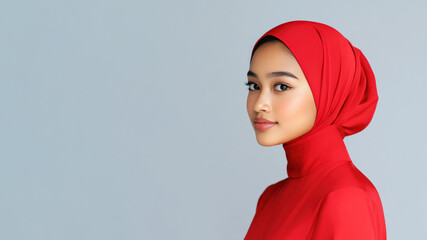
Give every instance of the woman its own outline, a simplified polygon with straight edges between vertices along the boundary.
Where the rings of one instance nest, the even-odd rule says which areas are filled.
[[[377,190],[364,174],[359,171],[350,159],[343,138],[361,131],[368,125],[374,114],[378,99],[374,74],[364,55],[336,30],[324,24],[308,21],[292,21],[277,26],[265,33],[256,43],[252,51],[248,81],[247,111],[260,145],[267,146],[282,144],[286,154],[288,177],[267,187],[259,198],[254,216],[244,240],[309,239],[323,240],[334,239],[345,239],[382,240],[386,239],[386,228],[382,204]]]

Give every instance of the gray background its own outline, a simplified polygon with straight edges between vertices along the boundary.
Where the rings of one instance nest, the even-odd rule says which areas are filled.
[[[379,101],[373,121],[364,131],[344,139],[354,163],[376,186],[383,202],[389,239],[419,239],[427,234],[425,223],[427,195],[425,190],[426,148],[426,86],[425,71],[427,63],[426,5],[412,1],[257,1],[120,1],[102,0],[44,1],[2,1],[0,5],[0,141],[0,239],[243,239],[254,214],[258,197],[267,186],[286,177],[286,161],[283,146],[265,147],[258,145],[246,111],[247,88],[244,84],[251,50],[256,40],[270,28],[289,20],[309,20],[322,22],[336,28],[364,53],[370,62],[377,79]]]

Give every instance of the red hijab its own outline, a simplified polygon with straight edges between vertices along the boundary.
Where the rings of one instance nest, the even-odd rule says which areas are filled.
[[[361,51],[355,47],[341,34],[330,26],[316,22],[299,20],[284,23],[277,26],[268,31],[258,39],[252,51],[251,60],[259,41],[264,37],[270,35],[279,39],[290,49],[301,67],[311,89],[317,109],[317,115],[313,128],[305,134],[283,144],[288,160],[288,176],[301,175],[300,169],[298,173],[292,173],[291,169],[302,167],[298,165],[304,164],[306,169],[310,165],[301,161],[309,161],[327,147],[333,152],[339,144],[342,151],[336,155],[346,156],[345,144],[341,143],[344,137],[361,131],[369,124],[374,114],[378,100],[375,78],[369,63]],[[336,136],[325,143],[324,138],[331,138],[331,134]],[[309,137],[316,132],[316,136]],[[319,148],[323,142],[323,149]]]

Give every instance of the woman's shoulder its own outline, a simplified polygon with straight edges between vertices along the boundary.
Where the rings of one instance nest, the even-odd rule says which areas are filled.
[[[280,187],[286,180],[287,179],[283,179],[283,180],[278,181],[267,186],[261,194],[258,200],[257,207],[257,212],[261,210],[261,209],[265,204],[277,191]]]
[[[360,171],[353,163],[352,161],[349,161],[348,164],[338,167],[331,171],[328,175],[324,177],[320,183],[325,190],[327,194],[334,195],[345,195],[347,196],[352,194],[355,195],[360,196],[364,195],[374,197],[378,197],[378,193],[376,188],[373,183],[369,180],[367,176]]]
[[[285,183],[287,179],[283,179],[281,180],[280,180],[267,186],[263,192],[262,195],[266,195],[268,198],[273,194],[275,193],[273,192],[277,192],[275,191],[280,188],[280,186],[284,184]]]

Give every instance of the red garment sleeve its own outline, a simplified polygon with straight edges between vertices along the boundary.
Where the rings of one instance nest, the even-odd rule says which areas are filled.
[[[312,240],[377,240],[375,233],[371,201],[367,192],[362,189],[354,187],[349,187],[335,190],[327,195],[321,205],[313,231]]]

